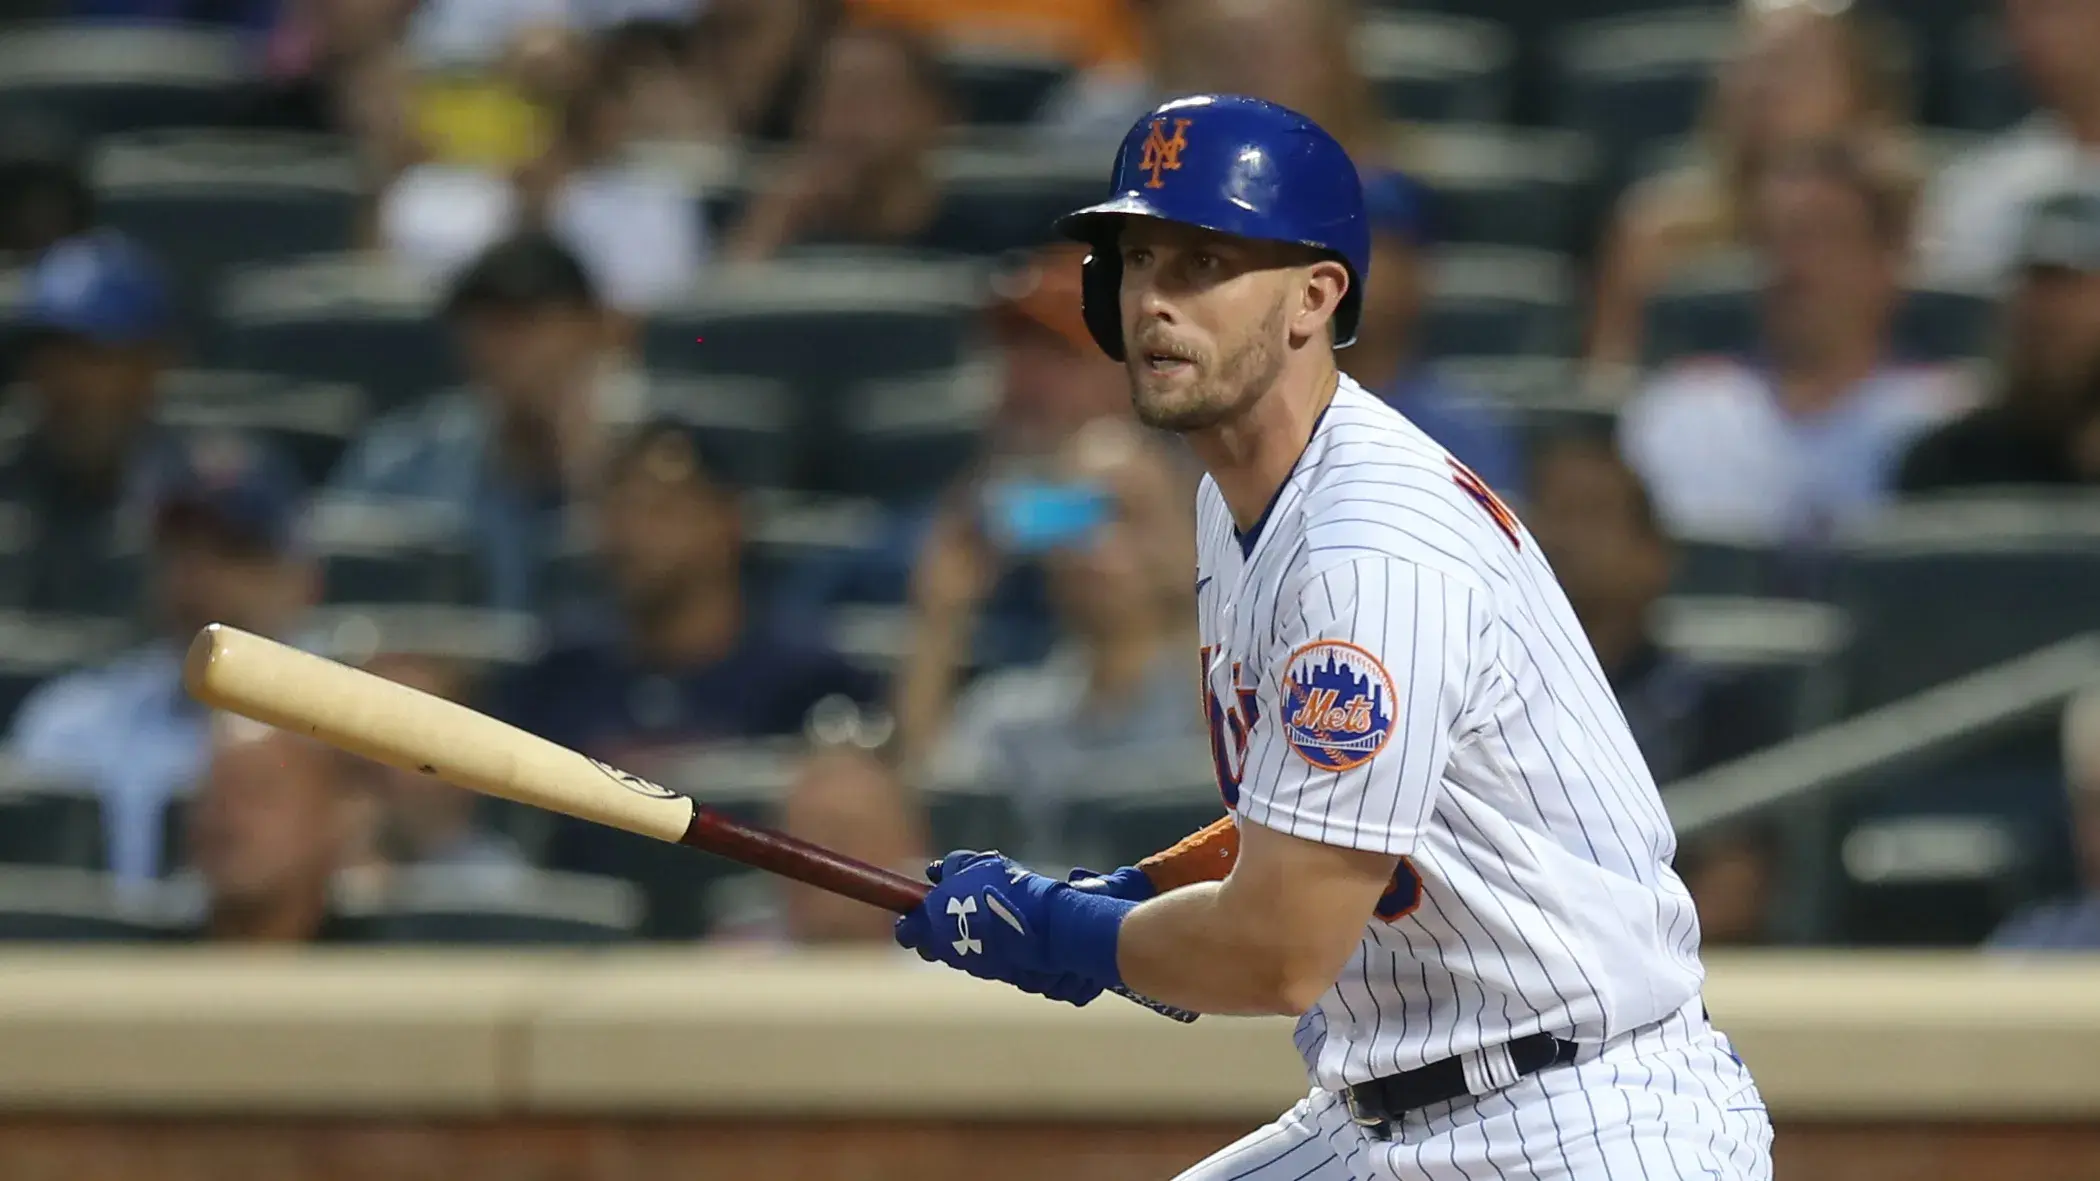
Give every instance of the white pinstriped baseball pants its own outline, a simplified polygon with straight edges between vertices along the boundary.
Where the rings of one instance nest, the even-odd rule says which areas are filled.
[[[1389,1142],[1374,1141],[1353,1123],[1341,1098],[1318,1089],[1275,1122],[1250,1134],[1183,1173],[1178,1181],[1772,1181],[1772,1128],[1755,1084],[1724,1038],[1708,1024],[1697,1002],[1661,1023],[1584,1050],[1574,1063],[1541,1071],[1493,1094],[1425,1109],[1394,1125]]]

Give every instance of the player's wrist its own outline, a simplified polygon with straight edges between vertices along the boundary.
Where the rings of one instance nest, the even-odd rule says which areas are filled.
[[[1120,930],[1126,916],[1139,905],[1137,901],[1097,894],[1064,886],[1053,892],[1043,928],[1051,961],[1109,989],[1123,985],[1118,959]]]

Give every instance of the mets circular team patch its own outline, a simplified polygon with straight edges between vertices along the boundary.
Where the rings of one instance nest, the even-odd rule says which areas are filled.
[[[1344,641],[1326,640],[1305,644],[1292,653],[1282,679],[1284,732],[1291,747],[1312,766],[1327,771],[1346,771],[1368,762],[1378,754],[1391,735],[1397,705],[1393,681],[1380,662],[1369,651]]]

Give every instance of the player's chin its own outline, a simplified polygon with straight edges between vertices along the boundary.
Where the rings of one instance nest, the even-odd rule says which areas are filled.
[[[1137,416],[1148,426],[1167,429],[1188,429],[1206,424],[1209,408],[1194,365],[1184,365],[1164,372],[1147,366],[1134,366],[1131,375],[1132,403]]]

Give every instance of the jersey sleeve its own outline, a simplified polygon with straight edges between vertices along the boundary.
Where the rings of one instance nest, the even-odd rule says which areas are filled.
[[[1244,820],[1319,843],[1403,855],[1412,852],[1436,800],[1468,695],[1480,627],[1480,592],[1432,569],[1394,558],[1364,558],[1312,574],[1297,596],[1282,603],[1263,696],[1274,717],[1255,725],[1237,810]]]

